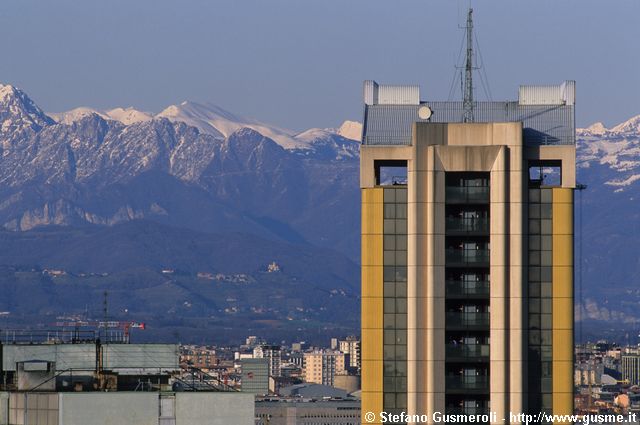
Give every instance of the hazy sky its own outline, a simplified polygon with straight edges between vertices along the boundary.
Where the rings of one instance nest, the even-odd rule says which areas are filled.
[[[362,80],[372,78],[384,83],[420,83],[424,100],[447,100],[462,39],[461,24],[470,1],[446,0],[252,0],[166,1],[154,0],[58,1],[0,0],[0,81],[21,87],[46,111],[63,111],[80,105],[107,108],[126,105],[157,113],[166,106],[186,100],[214,103],[233,112],[297,130],[338,125],[345,119],[362,119]],[[516,99],[519,83],[555,84],[567,79],[577,79],[577,122],[582,126],[598,120],[610,126],[640,113],[640,1],[537,0],[533,1],[472,1],[477,33],[493,100]],[[482,100],[484,91],[478,84],[475,96]]]

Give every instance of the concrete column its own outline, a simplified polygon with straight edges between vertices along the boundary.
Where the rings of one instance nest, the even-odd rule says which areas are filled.
[[[509,243],[510,247],[509,264],[509,307],[510,311],[509,334],[509,410],[515,413],[525,413],[524,397],[526,381],[525,376],[527,335],[526,328],[526,311],[527,293],[523,283],[527,281],[524,275],[526,262],[524,253],[526,252],[524,229],[524,205],[529,196],[526,187],[528,180],[527,171],[523,164],[523,149],[519,146],[509,146],[508,160],[509,226]]]
[[[407,414],[417,414],[421,408],[418,398],[417,390],[421,377],[418,373],[417,361],[419,354],[419,331],[416,326],[419,309],[417,298],[417,286],[423,284],[422,280],[419,276],[417,265],[418,251],[416,244],[416,235],[419,216],[417,199],[422,173],[416,170],[416,161],[408,161],[408,193],[407,216],[407,319]]]
[[[503,146],[498,153],[490,174],[490,275],[491,279],[490,288],[490,389],[491,411],[496,413],[499,423],[503,423],[502,418],[508,417],[508,383],[509,379],[508,360],[508,346],[509,342],[508,327],[509,320],[508,297],[508,277],[509,254],[508,231],[508,212],[507,208],[509,200],[507,189],[509,176],[506,170],[506,158],[507,148]]]
[[[434,170],[431,175],[429,188],[432,194],[427,212],[428,228],[428,242],[430,271],[427,289],[427,299],[430,306],[427,325],[429,330],[428,339],[430,346],[430,365],[432,378],[428,381],[432,385],[429,389],[430,396],[428,413],[445,412],[445,275],[445,173],[439,161],[435,160],[435,152],[434,153]],[[429,148],[434,152],[435,147]]]

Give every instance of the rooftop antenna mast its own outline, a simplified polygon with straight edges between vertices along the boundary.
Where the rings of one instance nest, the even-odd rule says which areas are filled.
[[[473,9],[469,8],[467,16],[466,31],[467,46],[466,51],[465,74],[463,100],[463,122],[474,122],[474,112],[473,89],[473,19],[472,17]]]

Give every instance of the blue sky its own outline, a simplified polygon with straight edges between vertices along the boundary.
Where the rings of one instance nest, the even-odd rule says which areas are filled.
[[[446,0],[255,0],[163,1],[159,0],[59,1],[3,0],[0,4],[0,81],[23,87],[46,111],[60,111],[83,105],[101,108],[129,106],[154,112],[184,100],[211,102],[231,111],[297,130],[338,125],[345,119],[361,119],[361,80],[374,79],[384,83],[420,83],[423,99],[447,99],[462,38],[461,24],[470,1]],[[610,126],[640,113],[640,2],[633,0],[604,2],[587,0],[487,1],[471,1],[486,73],[494,100],[515,99],[519,84],[555,84],[567,79],[577,79],[577,122],[583,126],[598,120]],[[477,86],[477,98],[483,99],[483,89]]]

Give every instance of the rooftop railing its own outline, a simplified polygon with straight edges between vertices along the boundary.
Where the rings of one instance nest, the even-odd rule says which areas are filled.
[[[514,101],[474,102],[474,123],[505,122],[522,122],[523,132],[523,142],[527,145],[575,145],[576,141],[575,130],[575,110],[573,105],[564,104],[550,105],[523,105]],[[463,121],[464,109],[463,102],[429,101],[425,103],[434,111],[429,120],[421,120],[418,115],[418,109],[423,105],[367,105],[365,109],[365,119],[363,145],[411,145],[412,139],[413,124],[417,122],[444,123],[459,123]]]

